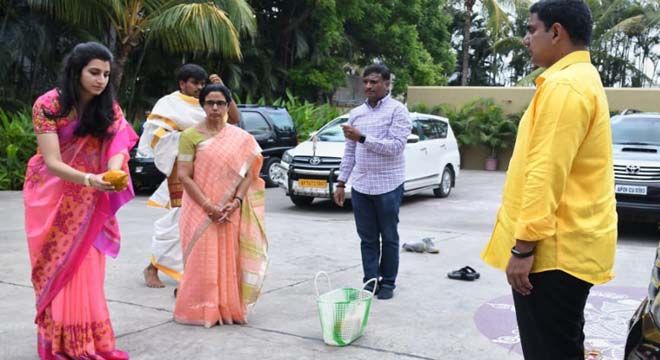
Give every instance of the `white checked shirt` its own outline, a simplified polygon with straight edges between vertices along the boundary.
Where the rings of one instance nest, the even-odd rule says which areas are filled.
[[[405,105],[387,95],[377,103],[375,107],[371,107],[367,102],[352,110],[349,114],[348,124],[358,129],[366,138],[366,142],[362,143],[346,139],[345,150],[340,169],[339,181],[347,182],[350,177],[351,187],[361,193],[372,195],[384,194],[395,189],[405,181],[405,168],[404,149],[407,142],[407,138],[411,131],[411,122],[408,110]]]

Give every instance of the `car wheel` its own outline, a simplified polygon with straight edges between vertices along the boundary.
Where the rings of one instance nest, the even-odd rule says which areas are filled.
[[[296,206],[301,207],[310,206],[314,199],[314,197],[303,196],[295,195],[290,195],[291,200]]]
[[[432,190],[435,196],[440,198],[444,198],[448,197],[451,191],[453,182],[454,175],[452,170],[448,167],[445,167],[442,174],[440,186]]]
[[[265,180],[268,187],[274,187],[279,186],[274,180],[278,174],[276,168],[276,164],[280,164],[280,158],[276,157],[270,157],[263,166],[265,175]]]

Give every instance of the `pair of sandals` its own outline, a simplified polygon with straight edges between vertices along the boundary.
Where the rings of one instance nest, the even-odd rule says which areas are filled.
[[[480,274],[470,266],[466,266],[460,269],[447,273],[448,278],[456,280],[473,281],[480,278]]]

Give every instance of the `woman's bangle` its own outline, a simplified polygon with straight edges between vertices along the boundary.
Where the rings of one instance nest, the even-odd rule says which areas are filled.
[[[202,203],[202,208],[203,210],[208,212],[207,207],[208,204],[210,204],[210,199],[206,198],[203,204]]]
[[[243,201],[243,199],[241,197],[237,196],[236,196],[233,198],[239,200],[240,205],[242,205]]]
[[[92,174],[90,173],[86,173],[84,177],[84,184],[86,187],[90,187],[91,185],[91,180]]]

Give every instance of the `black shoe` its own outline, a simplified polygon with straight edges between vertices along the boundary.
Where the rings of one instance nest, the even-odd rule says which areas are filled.
[[[382,287],[379,292],[377,297],[381,300],[387,300],[393,298],[394,292],[394,288],[388,287]]]
[[[375,292],[373,292],[374,285],[374,282],[372,282],[364,286],[364,290],[370,292],[370,293],[372,292],[375,294],[373,295],[377,295],[381,289],[380,285],[377,283],[375,284],[376,288]]]

